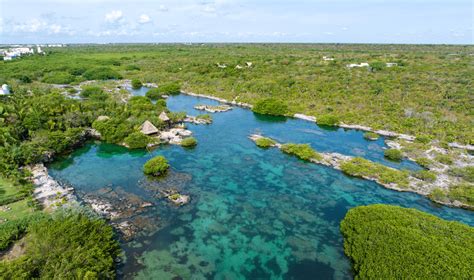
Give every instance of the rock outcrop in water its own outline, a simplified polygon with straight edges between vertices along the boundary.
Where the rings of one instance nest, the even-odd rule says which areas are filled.
[[[227,111],[232,110],[232,107],[224,104],[225,105],[197,105],[193,108],[197,110],[203,110],[212,113],[223,112]]]

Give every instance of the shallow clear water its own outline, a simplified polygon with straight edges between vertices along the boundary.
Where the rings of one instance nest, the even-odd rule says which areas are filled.
[[[177,276],[187,279],[341,279],[352,278],[350,263],[344,255],[339,225],[347,210],[356,206],[377,203],[384,203],[416,208],[450,220],[455,220],[474,225],[473,212],[439,206],[418,195],[388,190],[372,182],[349,177],[333,169],[305,162],[286,155],[275,149],[259,149],[246,137],[257,131],[283,142],[309,143],[318,151],[330,151],[360,156],[399,168],[417,169],[416,164],[406,161],[399,163],[388,162],[383,157],[383,139],[374,142],[363,140],[363,132],[322,129],[312,123],[300,120],[262,117],[240,107],[228,112],[213,114],[214,124],[206,126],[188,125],[199,143],[195,149],[184,149],[178,146],[162,146],[152,152],[132,151],[113,145],[96,143],[90,144],[50,166],[50,174],[59,180],[72,184],[80,194],[92,192],[105,186],[123,189],[155,204],[142,216],[159,218],[157,232],[144,231],[135,241],[123,244],[128,259],[120,269],[123,278],[152,279],[172,279]],[[158,154],[166,156],[172,167],[167,179],[153,182],[143,176],[141,169],[145,161]],[[177,208],[153,195],[162,186],[171,186],[192,197],[190,205]],[[168,98],[168,107],[174,111],[185,111],[193,116],[202,113],[191,108],[198,103],[216,104],[209,100],[181,95]]]

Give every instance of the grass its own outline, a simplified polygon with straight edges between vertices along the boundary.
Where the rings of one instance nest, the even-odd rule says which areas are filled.
[[[10,181],[4,178],[0,177],[0,205],[4,205],[10,203],[20,200],[24,198],[28,195],[27,188],[23,186],[18,186],[13,183]]]
[[[1,206],[0,207],[7,208],[7,207],[11,209],[11,210],[6,211],[2,209],[0,209],[0,220],[2,220],[6,219],[7,221],[11,221],[21,219],[26,217],[35,212],[35,209],[29,204],[28,199],[23,199],[21,200],[16,202]]]

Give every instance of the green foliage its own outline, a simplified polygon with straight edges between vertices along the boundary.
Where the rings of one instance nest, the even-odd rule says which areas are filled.
[[[184,138],[181,142],[181,146],[186,147],[193,147],[197,145],[197,140],[193,137],[188,137]]]
[[[114,234],[112,228],[103,220],[89,217],[83,214],[78,214],[59,214],[52,218],[45,218],[28,226],[28,233],[25,239],[26,247],[24,255],[14,260],[0,263],[0,274],[7,279],[30,278],[49,279],[83,279],[87,276],[96,275],[99,279],[115,278],[115,265],[114,261],[120,252],[118,242],[114,240]]]
[[[163,174],[168,170],[169,166],[169,165],[165,157],[161,156],[157,156],[149,160],[144,164],[143,169],[144,173],[147,175],[159,176]]]
[[[127,65],[125,68],[125,70],[129,71],[140,70],[142,69],[138,66],[136,65]]]
[[[45,77],[41,80],[45,83],[54,84],[69,84],[75,80],[75,77],[72,75],[66,72],[52,72],[45,75]]]
[[[419,143],[427,144],[430,143],[432,139],[431,138],[429,135],[418,135],[417,137],[416,135],[415,141]]]
[[[140,89],[142,86],[142,82],[140,80],[136,79],[132,79],[131,84],[133,89]]]
[[[381,164],[372,162],[368,160],[361,158],[357,157],[350,160],[346,161],[341,164],[341,170],[348,175],[365,178],[374,178],[385,184],[394,183],[403,188],[408,186],[408,172],[395,169],[387,167]]]
[[[447,199],[447,194],[443,190],[439,188],[436,188],[431,191],[431,193],[427,196],[431,199],[435,201],[446,201]]]
[[[124,139],[125,144],[131,149],[139,149],[147,147],[148,144],[152,142],[152,138],[140,132],[134,132],[130,134]]]
[[[447,195],[451,200],[457,200],[474,208],[474,184],[458,184],[460,185],[451,186]]]
[[[95,86],[89,86],[83,88],[80,94],[82,98],[89,98],[93,96],[96,96],[104,94],[104,93],[101,87]]]
[[[156,100],[164,97],[161,96],[163,95],[158,88],[153,88],[146,92],[145,96],[148,98],[152,100]]]
[[[469,279],[474,278],[473,258],[474,254],[474,229],[462,223],[447,221],[418,210],[386,205],[371,205],[367,206],[360,206],[349,210],[341,224],[341,231],[344,237],[344,250],[347,256],[352,260],[355,273],[355,279]]]
[[[453,161],[452,157],[448,154],[440,154],[442,153],[435,155],[435,160],[443,164],[450,165],[454,162]]]
[[[474,183],[474,166],[465,166],[467,167],[457,168],[452,168],[449,170],[449,174],[463,179],[468,182],[473,183]]]
[[[100,80],[117,79],[121,79],[122,77],[119,73],[107,67],[96,67],[91,69],[90,69],[83,73],[84,78],[88,80]]]
[[[380,138],[380,137],[377,133],[371,132],[366,132],[365,134],[364,132],[364,137],[365,139],[374,141]]]
[[[172,82],[168,83],[160,84],[158,87],[159,92],[162,94],[169,95],[173,95],[180,94],[181,90],[181,86],[179,83],[175,82]]]
[[[311,147],[309,144],[300,144],[288,143],[283,145],[282,144],[281,150],[285,153],[293,155],[303,160],[304,160],[308,161],[312,159],[317,160],[321,160],[322,156],[317,152],[313,149]]]
[[[420,157],[422,158],[417,158],[415,161],[417,164],[425,168],[428,168],[433,164],[432,160],[429,159],[425,157]]]
[[[93,122],[92,127],[98,131],[101,135],[102,139],[110,143],[119,143],[132,132],[132,128],[126,123],[119,119],[111,118],[110,119],[101,121],[97,120]]]
[[[212,122],[212,116],[209,114],[199,114],[201,115],[197,115],[196,118],[197,119],[206,120],[204,121]]]
[[[324,114],[326,115],[321,115],[321,116],[317,118],[317,123],[318,125],[329,126],[335,126],[339,124],[339,120],[335,115],[329,114]]]
[[[4,222],[0,225],[0,251],[4,251],[15,241],[22,237],[26,232],[29,226],[40,221],[45,218],[45,214],[41,213],[42,212],[37,212],[37,213],[15,220]],[[0,265],[1,268],[1,262]]]
[[[386,66],[387,65],[383,62],[377,61],[378,62],[374,62],[370,63],[370,68],[372,72],[375,72],[383,70]]]
[[[265,137],[260,137],[262,138],[258,138],[255,142],[258,147],[264,148],[268,148],[274,146],[276,143],[273,139]]]
[[[278,116],[284,116],[288,114],[289,113],[288,106],[281,100],[280,100],[273,98],[266,98],[268,99],[264,99],[257,101],[255,105],[253,106],[252,111],[260,114],[264,114]]]
[[[403,159],[403,155],[401,151],[397,149],[386,149],[384,152],[384,157],[385,157],[393,161],[401,161]]]
[[[413,175],[414,177],[424,181],[430,182],[434,182],[435,181],[437,177],[435,173],[427,170],[420,170],[413,173]]]

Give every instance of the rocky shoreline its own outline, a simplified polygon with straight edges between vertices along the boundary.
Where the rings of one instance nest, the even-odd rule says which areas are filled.
[[[30,179],[35,186],[33,193],[33,197],[39,202],[43,205],[44,209],[49,210],[53,210],[60,207],[69,207],[73,206],[78,205],[77,197],[75,196],[73,188],[63,186],[60,184],[50,176],[49,177],[48,171],[44,164],[40,163],[26,168],[32,173]]]
[[[413,192],[428,197],[434,189],[440,189],[447,190],[449,187],[449,178],[446,173],[448,168],[442,168],[437,170],[437,179],[433,182],[425,182],[411,175],[408,176],[409,184],[408,188],[403,188],[394,183],[385,183],[374,177],[360,176],[362,178],[367,180],[376,182],[386,188],[402,192]],[[318,164],[324,165],[333,168],[337,170],[341,170],[341,163],[354,159],[356,157],[335,153],[318,153],[322,156],[322,160],[312,159],[308,161]],[[429,198],[438,203],[451,207],[458,207],[473,210],[471,206],[458,201],[447,201],[433,200],[430,196]],[[259,139],[265,137],[259,134],[252,134],[248,138],[255,142]],[[274,147],[281,149],[282,145],[281,143],[275,142]],[[396,170],[396,169],[389,167],[385,167],[389,169]]]
[[[194,109],[199,110],[203,110],[212,113],[225,112],[233,109],[231,108],[233,107],[223,104],[225,105],[198,105],[194,106]]]

